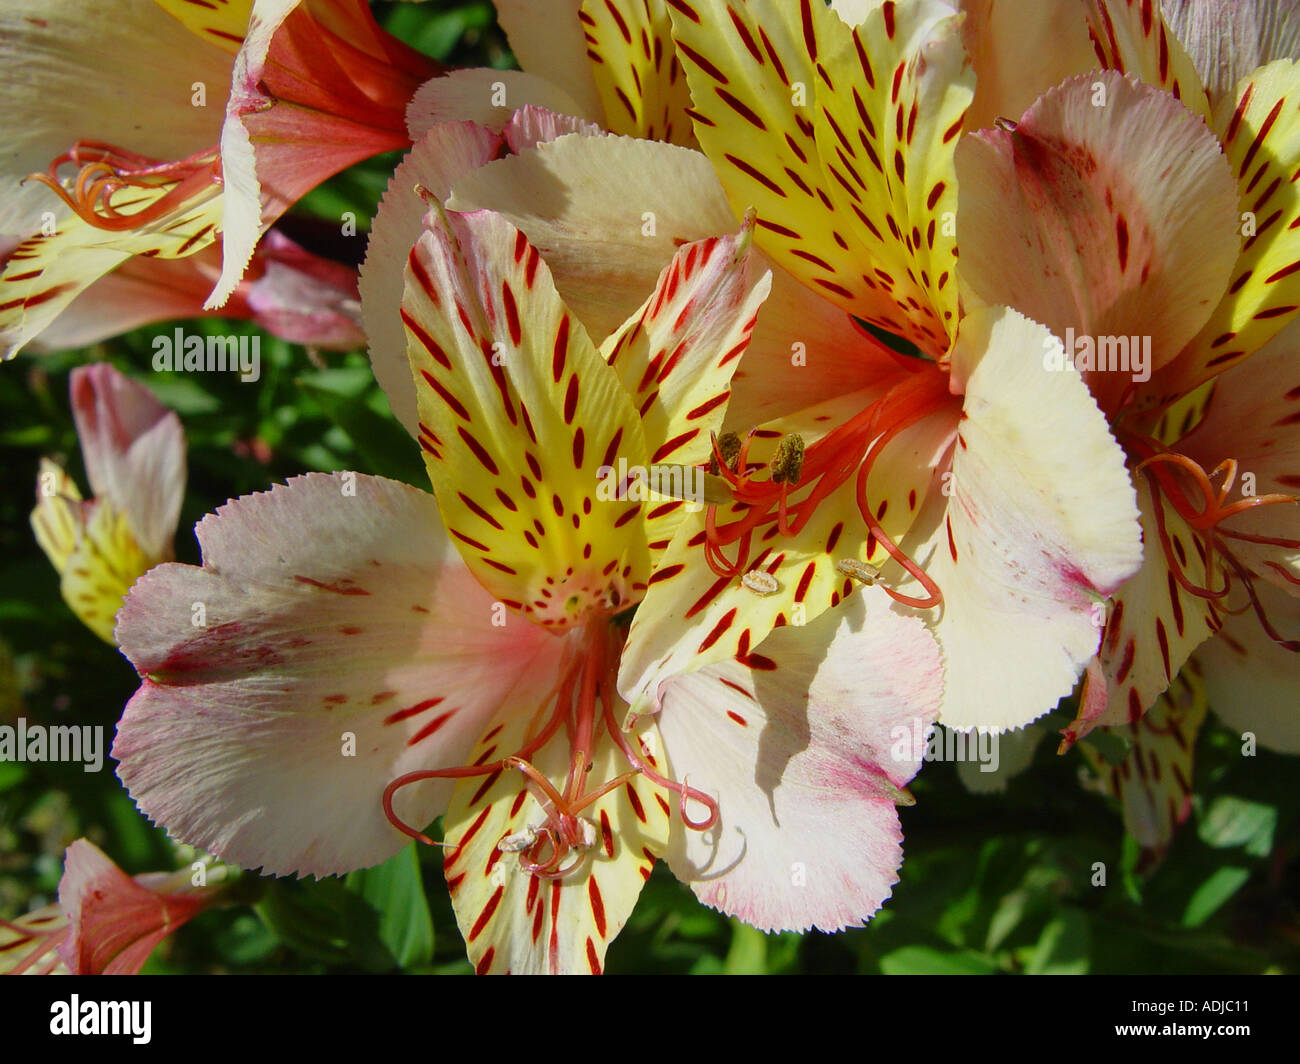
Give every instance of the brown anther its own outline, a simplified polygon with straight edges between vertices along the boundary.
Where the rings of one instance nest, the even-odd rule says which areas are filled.
[[[774,576],[762,570],[752,570],[743,574],[741,579],[742,585],[754,593],[763,596],[775,594],[781,586]]]
[[[869,563],[851,558],[844,558],[837,561],[835,566],[837,571],[867,586],[873,586],[881,574],[879,568]]]
[[[741,447],[740,437],[734,432],[726,432],[716,439],[716,453],[711,456],[707,468],[708,473],[717,476],[721,471],[716,457],[720,454],[727,469],[733,472],[737,471],[736,466]]]
[[[778,443],[776,453],[769,466],[771,481],[775,483],[786,483],[792,485],[797,484],[802,471],[805,447],[802,437],[797,434],[790,434],[782,437]]]

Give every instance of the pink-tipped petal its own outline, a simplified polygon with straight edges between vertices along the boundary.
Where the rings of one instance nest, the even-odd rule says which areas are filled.
[[[503,129],[503,135],[511,151],[518,154],[572,133],[594,136],[604,135],[604,131],[596,124],[573,116],[530,104],[516,110]]]
[[[93,495],[108,500],[126,519],[143,553],[155,559],[170,558],[185,485],[185,438],[179,419],[156,400],[148,389],[120,373],[106,362],[73,369],[70,381],[73,413]]]
[[[962,253],[959,274],[969,292],[987,304],[1012,306],[1067,340],[1067,353],[1077,360],[1102,405],[1112,410],[1126,391],[1175,358],[1203,324],[1225,288],[1240,246],[1234,180],[1214,135],[1173,97],[1109,71],[1075,78],[1045,94],[1011,130],[985,130],[964,139],[957,154],[961,201],[957,224]],[[1099,363],[1117,361],[1123,342],[1123,364],[1104,370]],[[1159,154],[1149,150],[1152,142],[1165,146]]]
[[[409,771],[458,766],[511,687],[531,669],[556,668],[557,639],[510,616],[471,577],[446,539],[432,496],[405,485],[366,476],[312,474],[228,504],[198,524],[204,568],[165,564],[137,583],[118,624],[118,642],[142,675],[142,687],[126,708],[113,750],[121,778],[144,812],[177,837],[239,865],[277,874],[336,874],[382,862],[409,841],[387,819],[381,801],[388,782]],[[445,807],[452,782],[424,782],[401,790],[393,808],[402,821],[421,830]]]
[[[965,400],[945,492],[936,492],[918,521],[917,542],[901,545],[943,591],[942,613],[928,613],[943,651],[948,674],[941,722],[952,728],[1002,730],[1021,727],[1050,710],[1070,691],[1098,646],[1105,601],[1140,565],[1142,554],[1137,508],[1123,453],[1079,375],[1073,370],[1048,371],[1040,362],[1049,331],[1008,308],[992,308],[966,316],[953,353],[953,375],[965,382]]]
[[[254,265],[261,268],[260,276],[248,283],[245,296],[249,310],[256,322],[272,334],[290,342],[330,349],[351,349],[365,344],[365,336],[361,328],[357,270],[313,255],[273,229],[266,235],[254,256]]]
[[[864,923],[889,896],[902,860],[901,831],[895,805],[907,802],[903,790],[919,770],[927,736],[938,712],[944,672],[938,646],[920,621],[894,615],[882,590],[867,589],[806,626],[776,630],[752,655],[668,680],[659,689],[663,705],[658,720],[672,774],[718,800],[719,823],[700,833],[675,820],[668,858],[672,870],[707,904],[763,930],[838,930]],[[699,820],[706,810],[688,803],[687,815]]]

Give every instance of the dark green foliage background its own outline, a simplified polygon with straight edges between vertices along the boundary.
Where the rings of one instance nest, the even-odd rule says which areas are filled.
[[[1079,756],[1055,757],[1053,740],[1041,743],[1034,764],[1000,796],[971,796],[948,764],[928,764],[912,788],[918,803],[901,811],[907,856],[894,897],[868,927],[838,935],[763,935],[704,908],[660,865],[607,959],[610,973],[1197,972],[1294,972],[1300,969],[1295,761],[1268,754],[1243,759],[1238,739],[1211,721],[1198,743],[1195,811],[1162,864],[1138,873],[1142,855],[1124,835],[1116,804],[1079,787]],[[362,352],[319,355],[263,336],[263,379],[253,386],[230,376],[153,373],[150,340],[170,323],[76,353],[25,356],[0,369],[0,477],[0,720],[105,725],[108,735],[136,681],[128,663],[74,620],[27,525],[40,455],[58,458],[86,485],[67,402],[67,375],[76,364],[105,359],[144,382],[183,418],[189,442],[189,482],[177,547],[180,561],[198,562],[192,524],[224,501],[308,470],[357,469],[427,486],[416,447],[389,415]],[[442,878],[439,852],[415,846],[384,867],[338,881],[251,880],[252,905],[206,912],[156,951],[146,970],[161,972],[468,972]],[[13,917],[54,897],[66,844],[87,835],[132,874],[172,867],[177,858],[164,836],[140,815],[110,769],[87,775],[79,766],[0,764],[0,917]],[[455,65],[512,65],[489,3],[375,4],[381,22],[417,47]],[[341,175],[309,196],[296,210],[337,223],[344,210],[370,217],[396,160],[386,156]],[[1106,864],[1107,885],[1092,886],[1094,861]],[[186,329],[234,331],[226,322],[198,322]]]

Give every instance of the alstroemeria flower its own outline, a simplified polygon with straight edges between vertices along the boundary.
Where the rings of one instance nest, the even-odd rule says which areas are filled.
[[[1107,780],[1123,802],[1127,829],[1147,847],[1160,854],[1189,810],[1195,740],[1208,705],[1225,725],[1261,747],[1289,754],[1300,753],[1300,711],[1295,696],[1300,670],[1300,521],[1295,504],[1300,475],[1300,321],[1294,319],[1269,345],[1218,377],[1200,422],[1167,450],[1190,465],[1176,464],[1173,497],[1181,501],[1183,488],[1195,490],[1195,470],[1215,467],[1229,455],[1237,465],[1237,478],[1251,477],[1250,492],[1225,507],[1214,490],[1195,502],[1208,502],[1206,518],[1222,517],[1225,523],[1186,527],[1175,512],[1166,513],[1166,525],[1178,522],[1180,531],[1153,550],[1153,568],[1167,570],[1166,580],[1185,578],[1187,549],[1182,535],[1196,535],[1192,549],[1214,549],[1212,568],[1195,570],[1214,576],[1214,590],[1231,588],[1231,596],[1210,598],[1204,609],[1210,629],[1166,690],[1136,721],[1109,726],[1133,740],[1133,750]],[[1146,691],[1160,688],[1164,663],[1138,627],[1126,630],[1138,636],[1131,673],[1152,672]],[[1134,608],[1143,601],[1123,588],[1119,599]],[[1249,505],[1253,500],[1286,499],[1290,505]],[[1122,715],[1111,710],[1099,718],[1108,723]],[[1182,545],[1182,552],[1165,553],[1165,543]],[[1233,485],[1225,480],[1220,489],[1231,492]]]
[[[523,71],[461,70],[425,83],[412,99],[407,115],[410,134],[417,143],[445,124],[469,121],[500,135],[504,147],[517,154],[570,133],[597,135],[603,131],[694,148],[689,92],[665,0],[505,0],[495,6]],[[681,243],[733,231],[744,208],[732,215],[711,176],[705,189],[660,187],[654,170],[637,175],[637,186],[627,189],[642,205],[634,226],[625,213],[606,231],[607,217],[584,218],[565,235],[599,234],[600,253],[570,255],[564,241],[553,242],[528,219],[512,218],[529,236],[554,265],[562,296],[595,335],[606,335],[627,319]],[[731,415],[749,426],[776,412],[808,406],[856,387],[880,353],[878,344],[862,341],[850,318],[798,282],[784,266],[764,254],[764,264],[773,274],[772,293],[737,376]],[[795,353],[813,349],[843,352],[834,365],[824,364],[818,373],[793,375],[779,399],[747,385],[748,378],[770,366],[788,365]],[[532,204],[539,221],[568,211],[568,204],[551,200],[529,180],[542,174],[482,175],[519,184],[513,191],[530,197],[535,188],[544,194]],[[405,371],[400,345],[385,342],[383,326],[372,332],[372,352],[382,384],[384,363],[399,380]],[[395,211],[393,200],[410,197],[409,183],[394,179],[375,226]],[[656,210],[665,193],[674,206],[667,216]]]
[[[677,574],[652,588],[643,614],[668,621],[624,655],[624,696],[653,701],[659,681],[835,605],[878,570],[903,608],[924,607],[944,646],[947,670],[943,719],[956,727],[1016,727],[1046,712],[1070,689],[1098,644],[1092,609],[1135,569],[1140,557],[1133,499],[1119,453],[1081,382],[1064,375],[1023,376],[1024,352],[1042,350],[1048,331],[1015,315],[986,313],[965,323],[954,348],[957,301],[953,237],[943,215],[956,205],[952,150],[971,93],[955,16],[944,4],[881,5],[856,29],[821,4],[673,5],[674,30],[693,84],[699,136],[708,158],[668,145],[614,138],[567,137],[473,171],[453,184],[450,207],[499,209],[545,249],[566,299],[599,307],[612,299],[607,278],[646,270],[664,250],[629,223],[642,210],[657,218],[659,242],[716,231],[730,214],[718,177],[735,207],[758,206],[756,238],[777,262],[843,308],[914,339],[939,362],[899,360],[873,339],[826,346],[810,331],[804,356],[743,365],[750,409],[788,412],[821,381],[836,379],[835,399],[760,427],[729,477],[736,502],[710,519],[690,519],[664,561]],[[796,438],[806,446],[795,484],[764,467]],[[775,579],[779,592],[756,597],[743,576],[758,569]],[[1091,526],[1078,501],[1092,495],[1101,524]],[[999,661],[1035,662],[995,681]],[[780,322],[797,340],[798,318]],[[1067,442],[1060,425],[1078,425]]]
[[[1196,740],[1207,713],[1207,702],[1200,674],[1193,659],[1138,721],[1110,729],[1129,741],[1129,748],[1118,764],[1110,764],[1095,748],[1085,743],[1077,747],[1094,774],[1084,785],[1118,799],[1126,832],[1144,849],[1144,864],[1159,862],[1177,830],[1191,813]]]
[[[156,400],[150,391],[104,362],[74,369],[70,377],[72,409],[93,499],[84,502],[74,482],[53,461],[43,459],[37,485],[37,504],[30,519],[38,542],[60,575],[62,595],[78,618],[105,641],[113,643],[114,618],[130,586],[150,567],[173,558],[173,543],[185,486],[185,439],[179,419]]]
[[[11,922],[0,920],[0,974],[137,974],[157,944],[199,913],[221,901],[230,886],[223,868],[212,869],[202,886],[194,886],[192,869],[185,868],[172,873],[150,873],[134,877],[128,876],[93,843],[80,838],[67,848],[58,905],[48,906]]]
[[[1166,352],[1159,368],[1136,401],[1143,408],[1171,403],[1263,346],[1287,323],[1300,303],[1300,232],[1290,226],[1300,209],[1292,189],[1293,164],[1300,153],[1300,120],[1285,106],[1300,86],[1300,40],[1290,3],[1267,0],[1245,6],[1210,0],[1200,4],[1172,3],[1154,7],[1124,0],[1088,0],[1090,28],[1103,65],[1167,91],[1203,119],[1220,142],[1236,184],[1238,214],[1232,226],[1239,239],[1227,289],[1181,352]]]
[[[143,256],[133,257],[83,290],[33,343],[34,351],[64,350],[82,347],[142,326],[172,320],[208,316],[250,321],[281,339],[321,349],[353,349],[363,345],[357,269],[310,253],[274,228],[261,240],[245,273],[229,300],[217,311],[206,311],[203,304],[221,272],[221,247],[215,243],[184,259],[165,260]]]
[[[1250,611],[1225,616],[1216,635],[1199,646],[1169,686],[1136,722],[1107,727],[1130,741],[1130,749],[1119,765],[1107,765],[1086,742],[1077,747],[1092,765],[1105,791],[1120,799],[1126,830],[1158,861],[1191,810],[1197,737],[1211,707],[1223,724],[1237,732],[1243,744],[1287,754],[1300,754],[1300,714],[1296,702],[1297,661],[1294,650],[1279,646]],[[1272,583],[1260,582],[1254,590],[1262,612],[1283,631],[1300,631],[1300,597],[1289,595]]]
[[[1243,78],[1234,97],[1218,100],[1210,128],[1169,93],[1108,70],[1072,80],[1044,95],[1012,128],[976,133],[960,149],[962,275],[973,302],[1010,303],[1074,342],[1071,358],[1087,358],[1088,384],[1111,419],[1136,475],[1146,549],[1143,567],[1121,590],[1105,622],[1105,636],[1083,690],[1079,719],[1067,734],[1067,744],[1098,724],[1135,723],[1172,681],[1194,649],[1221,627],[1226,614],[1253,608],[1266,633],[1284,646],[1295,642],[1271,621],[1256,589],[1260,577],[1294,590],[1297,574],[1296,472],[1288,381],[1295,340],[1273,339],[1279,348],[1255,354],[1297,312],[1300,202],[1287,189],[1300,149],[1300,125],[1288,118],[1281,101],[1298,76],[1295,64],[1284,59]],[[1185,98],[1198,82],[1183,80]]]
[[[3,159],[5,207],[0,212],[0,233],[24,238],[0,274],[0,353],[9,358],[44,329],[92,282],[135,256],[180,259],[221,240],[222,268],[204,305],[219,308],[236,289],[262,232],[284,209],[321,181],[362,158],[409,144],[402,112],[416,86],[437,71],[435,65],[378,29],[364,0],[249,0],[201,7],[179,0],[131,0],[113,5],[72,0],[51,7],[25,0],[0,14],[0,48],[8,73],[0,97],[11,119]],[[138,75],[140,69],[151,71],[143,97]],[[16,187],[35,171],[40,179],[25,190]],[[94,86],[91,109],[86,108],[86,86]]]
[[[666,685],[661,718],[642,718],[628,732],[614,681],[627,624],[686,505],[680,497],[638,498],[619,468],[689,471],[705,457],[768,282],[748,252],[749,232],[682,246],[650,297],[599,350],[559,296],[538,250],[508,222],[489,213],[445,214],[434,209],[408,263],[400,316],[408,332],[418,435],[438,498],[378,478],[313,475],[229,505],[198,526],[205,567],[161,566],[136,584],[118,633],[145,681],[123,716],[114,750],[124,782],[144,810],[176,834],[238,863],[276,873],[329,874],[382,861],[443,813],[449,887],[472,961],[479,971],[597,971],[659,855],[709,903],[763,928],[837,928],[861,922],[886,898],[902,857],[895,805],[922,756],[894,758],[893,729],[933,722],[941,680],[938,650],[919,622],[891,615],[883,596],[864,596],[852,609]],[[189,603],[205,602],[207,628],[192,628]]]

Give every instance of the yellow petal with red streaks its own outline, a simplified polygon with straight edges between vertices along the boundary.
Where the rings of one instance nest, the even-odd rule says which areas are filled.
[[[1207,381],[1202,385],[1161,409],[1150,434],[1156,440],[1167,447],[1171,446],[1194,430],[1200,423],[1216,390],[1216,381]]]
[[[153,0],[157,5],[202,39],[211,42],[234,55],[242,45],[254,4],[252,0]]]
[[[202,250],[214,240],[222,222],[222,196],[210,191],[201,198],[138,230],[112,231],[93,226],[73,214],[62,218],[49,236],[38,234],[22,242],[7,259],[0,275],[0,358],[10,358],[37,335],[89,285],[133,255],[178,259]],[[147,189],[129,188],[119,190],[110,199],[111,208],[127,216],[142,211],[165,196],[172,186],[163,185]]]
[[[667,546],[690,505],[698,513],[702,490],[702,471],[693,468],[709,461],[712,434],[719,431],[729,403],[731,380],[747,347],[762,305],[771,288],[771,276],[752,247],[752,220],[737,235],[701,240],[682,247],[662,274],[650,299],[602,347],[602,355],[613,365],[641,418],[651,466],[671,482],[650,478],[668,493],[654,495],[645,518],[652,559]]]
[[[758,208],[761,245],[783,266],[826,297],[866,319],[905,336],[933,354],[943,354],[957,306],[952,274],[954,226],[944,220],[955,207],[956,185],[951,156],[974,88],[960,38],[960,20],[946,4],[924,0],[907,4],[886,2],[872,8],[859,26],[850,27],[838,13],[810,0],[789,3],[672,2],[674,28],[694,94],[697,137],[717,168],[734,209]]]
[[[585,0],[579,12],[592,73],[604,107],[607,128],[616,133],[695,147],[695,140],[689,113],[691,94],[671,36],[671,24],[665,0]]]
[[[1260,69],[1239,85],[1235,99],[1227,99],[1216,112],[1214,126],[1237,182],[1241,251],[1231,272],[1229,287],[1206,323],[1174,364],[1155,375],[1143,395],[1148,403],[1161,403],[1183,394],[1254,353],[1276,335],[1300,311],[1300,188],[1293,179],[1300,154],[1300,63],[1283,59]]]
[[[126,595],[136,580],[158,562],[143,553],[131,532],[126,516],[105,500],[96,500],[79,544],[68,558],[61,575],[61,593],[76,616],[104,641],[114,645],[115,619]]]
[[[956,327],[958,295],[955,285],[957,185],[953,151],[974,93],[974,78],[961,39],[961,21],[945,3],[912,1],[908,3],[884,3],[872,10],[861,24],[846,31],[835,19],[826,19],[824,68],[818,68],[816,139],[823,169],[833,180],[829,186],[839,215],[849,217],[862,250],[861,280],[871,291],[869,320],[913,341],[924,350],[942,356]]]
[[[767,574],[757,581],[777,584],[772,593],[758,593],[740,579],[717,575],[705,562],[706,515],[688,514],[651,576],[649,591],[631,626],[620,672],[620,692],[633,703],[654,695],[660,680],[736,657],[751,668],[763,668],[761,655],[750,654],[775,627],[806,624],[853,592],[855,581],[835,566],[845,558],[884,567],[889,555],[870,535],[858,508],[855,473],[822,500],[796,536],[782,536],[774,522],[759,527],[753,535],[744,572]],[[955,429],[956,410],[940,412],[909,427],[883,449],[870,470],[867,498],[882,528],[896,542],[912,527]],[[752,442],[747,464],[760,470],[772,458],[781,435],[796,433],[809,442],[863,410],[882,393],[870,391],[852,394],[762,427]],[[734,504],[716,507],[719,527],[744,516],[745,507]],[[804,498],[807,485],[802,484],[789,495],[792,505]],[[725,547],[728,558],[737,559],[737,544]]]
[[[1143,81],[1166,90],[1200,116],[1210,122],[1210,106],[1207,93],[1194,65],[1174,33],[1166,26],[1157,0],[1086,0],[1086,13],[1095,51],[1103,67],[1137,75]]]
[[[62,573],[84,530],[83,504],[80,493],[74,481],[58,466],[47,458],[41,458],[37,484],[37,504],[31,515],[31,523],[38,543],[58,573]]]
[[[670,796],[638,775],[580,812],[589,824],[593,845],[582,853],[572,852],[564,863],[581,858],[579,866],[561,880],[538,877],[521,866],[522,852],[502,852],[498,843],[542,825],[546,816],[537,799],[525,788],[523,774],[512,769],[486,777],[473,777],[458,784],[444,819],[446,850],[445,869],[452,902],[471,962],[479,973],[600,974],[607,947],[627,920],[656,859],[665,852],[669,833]],[[530,716],[507,706],[508,719],[490,730],[474,752],[474,760],[482,765],[518,749],[527,738]],[[591,789],[628,771],[627,762],[603,730],[593,749],[593,768],[587,774]],[[569,746],[562,733],[531,759],[533,766],[561,789],[569,767]],[[658,730],[644,719],[630,740],[661,765]]]
[[[1095,664],[1087,671],[1080,699],[1080,716],[1068,729],[1067,740],[1072,741],[1099,725],[1129,724],[1138,721],[1168,687],[1196,647],[1213,634],[1221,624],[1210,601],[1189,592],[1178,583],[1162,544],[1154,506],[1159,505],[1174,558],[1191,585],[1221,587],[1223,576],[1218,570],[1208,577],[1200,539],[1161,496],[1154,500],[1147,476],[1140,472],[1136,478],[1144,548],[1143,566],[1113,597]]]
[[[1127,754],[1118,765],[1109,765],[1086,743],[1079,748],[1101,780],[1103,788],[1121,801],[1125,829],[1144,848],[1160,856],[1167,848],[1175,832],[1190,813],[1196,739],[1207,713],[1207,701],[1203,685],[1192,664],[1184,668],[1142,719],[1131,725],[1118,726],[1112,730],[1132,741]]]
[[[1240,363],[1194,394],[1202,396],[1194,429],[1182,433],[1176,449],[1209,472],[1230,459],[1239,465],[1225,502],[1229,507],[1258,496],[1300,496],[1300,344],[1300,321],[1297,317],[1250,360]],[[1215,529],[1224,538],[1220,541],[1245,568],[1298,597],[1300,590],[1300,505],[1279,502],[1238,511]],[[1217,481],[1220,490],[1226,481]]]
[[[669,0],[674,33],[692,91],[696,135],[716,169],[736,214],[757,208],[760,245],[796,277],[847,307],[864,298],[854,251],[849,244],[848,220],[833,216],[833,201],[820,166],[815,138],[815,59],[807,46],[802,15],[817,20],[822,4],[725,3],[720,0]],[[817,263],[796,253],[815,254]]]
[[[603,338],[615,332],[638,309],[682,244],[733,231],[739,223],[709,160],[704,154],[667,144],[623,137],[567,137],[481,167],[458,182],[447,205],[456,210],[488,208],[506,215],[542,250],[564,300],[594,336]],[[848,315],[779,267],[773,269],[773,289],[735,379],[737,385],[728,411],[742,429],[857,389],[878,376],[877,364],[893,365],[877,344],[866,343]],[[534,192],[540,187],[555,191],[542,202]]]
[[[639,600],[649,574],[649,555],[638,524],[643,503],[618,497],[617,486],[597,473],[624,458],[629,466],[645,466],[646,448],[640,422],[613,369],[607,365],[583,328],[562,302],[539,252],[505,219],[488,211],[448,215],[436,207],[409,258],[402,309],[420,416],[419,439],[444,520],[461,553],[480,581],[504,602],[542,624],[564,629],[593,609],[608,610]]]

